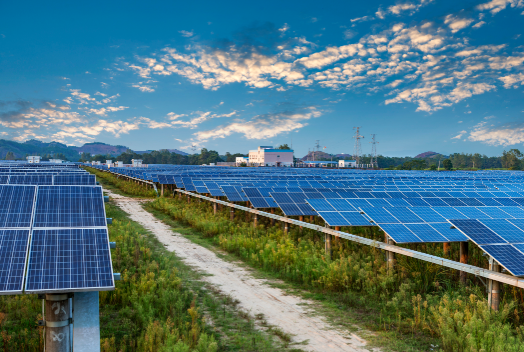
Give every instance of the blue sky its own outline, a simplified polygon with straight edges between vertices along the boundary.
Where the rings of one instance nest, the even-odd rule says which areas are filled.
[[[298,156],[303,156],[319,140],[328,153],[353,153],[353,126],[361,126],[363,153],[371,152],[370,134],[376,134],[379,153],[391,156],[411,156],[430,150],[443,153],[470,152],[498,155],[506,148],[522,148],[524,134],[524,0],[440,1],[373,1],[337,1],[191,2],[56,2],[49,3],[22,1],[0,3],[0,138],[24,141],[32,138],[78,145],[93,141],[125,145],[136,150],[174,148],[189,151],[192,145],[224,152],[245,152],[259,145],[292,144]]]

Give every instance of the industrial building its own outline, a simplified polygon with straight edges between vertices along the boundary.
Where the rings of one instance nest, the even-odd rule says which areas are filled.
[[[249,164],[255,166],[272,166],[281,167],[285,166],[288,167],[293,167],[293,155],[294,151],[290,149],[274,149],[273,146],[259,146],[257,150],[249,150]]]

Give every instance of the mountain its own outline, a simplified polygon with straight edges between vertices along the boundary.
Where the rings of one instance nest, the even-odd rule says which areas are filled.
[[[418,158],[423,159],[430,158],[434,159],[439,157],[441,156],[445,158],[446,156],[443,155],[439,153],[431,151],[429,151],[427,152],[421,153],[414,157],[414,158]]]
[[[158,151],[166,150],[171,153],[174,153],[185,156],[190,154],[181,151],[177,149],[159,149]],[[134,151],[135,153],[140,154],[150,153],[156,150],[147,150],[145,151]]]
[[[312,161],[317,160],[315,161],[326,160],[331,160],[331,158],[332,158],[330,154],[320,151],[312,151],[314,152],[310,152],[300,160],[307,161]]]
[[[85,153],[89,153],[92,155],[100,154],[105,155],[107,154],[116,156],[125,152],[130,148],[123,146],[119,145],[113,146],[108,144],[97,142],[92,143],[87,143],[80,147],[69,146],[70,149],[76,150],[78,154]]]
[[[51,155],[61,154],[71,161],[78,161],[81,153],[86,152],[92,155],[99,154],[103,154],[118,155],[128,150],[127,147],[118,145],[114,146],[103,143],[88,143],[81,147],[70,146],[57,142],[42,142],[34,139],[21,143],[10,140],[6,140],[0,139],[0,159],[4,159],[8,152],[13,152],[16,159],[24,159],[28,155],[38,155],[42,156],[46,155],[53,156]]]

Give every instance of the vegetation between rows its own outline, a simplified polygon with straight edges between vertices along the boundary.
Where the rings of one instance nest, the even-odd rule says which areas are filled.
[[[507,285],[502,292],[502,304],[499,312],[490,311],[484,290],[471,279],[467,287],[458,284],[456,272],[437,265],[398,255],[396,270],[388,270],[384,252],[373,247],[364,246],[349,241],[333,240],[333,259],[326,257],[323,234],[307,229],[292,228],[286,235],[280,225],[272,226],[269,219],[259,218],[258,226],[254,228],[249,214],[236,210],[235,221],[230,220],[229,208],[221,210],[214,216],[211,203],[194,200],[189,203],[185,199],[159,198],[150,203],[150,207],[166,214],[178,221],[190,225],[223,249],[238,256],[252,265],[275,274],[281,278],[314,292],[325,292],[343,309],[360,309],[366,312],[368,328],[388,334],[395,339],[412,341],[405,344],[396,344],[396,349],[401,350],[407,346],[423,350],[478,352],[524,351],[522,290]],[[375,228],[352,228],[353,234],[381,240],[384,235]],[[427,244],[417,249],[442,256],[442,246]],[[472,250],[472,264],[484,265],[485,261],[478,251]]]

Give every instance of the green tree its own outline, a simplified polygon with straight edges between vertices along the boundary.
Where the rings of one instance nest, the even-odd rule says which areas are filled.
[[[437,169],[437,165],[436,164],[432,164],[429,169],[432,171],[436,171]]]
[[[15,156],[13,152],[11,151],[7,152],[7,153],[5,157],[5,160],[15,160]]]
[[[284,149],[288,150],[292,149],[287,145],[289,144],[284,144],[280,145],[277,149]]]
[[[504,149],[503,154],[501,159],[503,167],[508,168],[514,170],[520,170],[521,168],[522,160],[524,156],[518,149],[512,149],[507,152]]]
[[[453,164],[451,160],[449,159],[445,159],[443,162],[443,166],[445,170],[451,170],[453,168]]]

